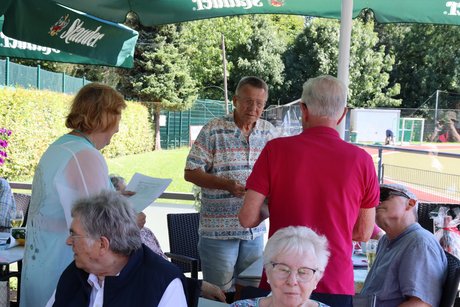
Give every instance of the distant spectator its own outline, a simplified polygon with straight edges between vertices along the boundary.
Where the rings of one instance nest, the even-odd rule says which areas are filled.
[[[435,142],[460,142],[460,131],[459,122],[457,118],[457,115],[455,111],[447,111],[444,115],[443,119],[439,120],[436,124],[434,131],[430,138],[430,141]]]
[[[387,129],[386,132],[385,145],[394,145],[394,135],[392,130],[391,129]]]

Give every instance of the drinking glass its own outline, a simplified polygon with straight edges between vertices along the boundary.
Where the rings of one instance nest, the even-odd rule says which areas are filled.
[[[368,268],[370,269],[374,262],[376,257],[376,253],[378,242],[378,240],[370,239],[366,244],[366,254],[368,262]]]
[[[13,215],[10,222],[11,223],[11,227],[21,227],[24,219],[24,214],[22,210],[17,210]]]

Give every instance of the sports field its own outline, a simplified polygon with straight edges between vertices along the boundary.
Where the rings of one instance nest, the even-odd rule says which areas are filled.
[[[460,157],[441,157],[437,155],[440,152],[460,154],[460,144],[445,144],[433,143],[431,144],[395,146],[394,150],[390,147],[384,147],[382,160],[383,164],[383,168],[384,182],[390,183],[395,182],[402,183],[414,190],[421,201],[443,202],[450,203],[460,203]],[[397,151],[398,148],[406,148],[427,151],[419,154],[402,152]],[[378,150],[374,148],[368,148],[363,148],[372,155],[376,164],[378,163]]]

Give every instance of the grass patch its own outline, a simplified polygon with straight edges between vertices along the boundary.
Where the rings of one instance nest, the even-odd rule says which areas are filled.
[[[130,155],[107,160],[110,173],[114,173],[124,177],[128,182],[133,174],[138,172],[148,176],[163,178],[171,178],[172,182],[166,191],[171,192],[177,192],[192,193],[192,184],[184,180],[184,171],[186,158],[190,149],[187,147],[178,149],[157,151],[134,155]]]

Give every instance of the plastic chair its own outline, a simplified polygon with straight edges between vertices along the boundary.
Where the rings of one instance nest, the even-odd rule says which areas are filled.
[[[22,210],[24,213],[24,218],[22,226],[25,226],[27,221],[29,206],[30,205],[31,195],[20,193],[13,193],[13,196],[15,200],[16,204],[17,210]]]
[[[458,297],[458,289],[460,281],[460,259],[454,256],[447,252],[445,252],[448,261],[447,274],[446,280],[443,286],[442,296],[441,300],[440,307],[449,307],[454,306],[456,298]]]
[[[191,278],[198,279],[198,271],[201,271],[200,260],[198,250],[198,241],[199,213],[181,213],[179,214],[167,214],[168,236],[169,236],[170,252],[165,253],[165,255],[171,258],[171,262],[175,263],[184,273],[191,272]]]
[[[430,213],[437,209],[439,204],[435,203],[423,203],[419,202],[418,207],[417,216],[418,214],[418,223],[424,228],[432,233],[434,233],[434,228],[433,219],[431,219]]]

